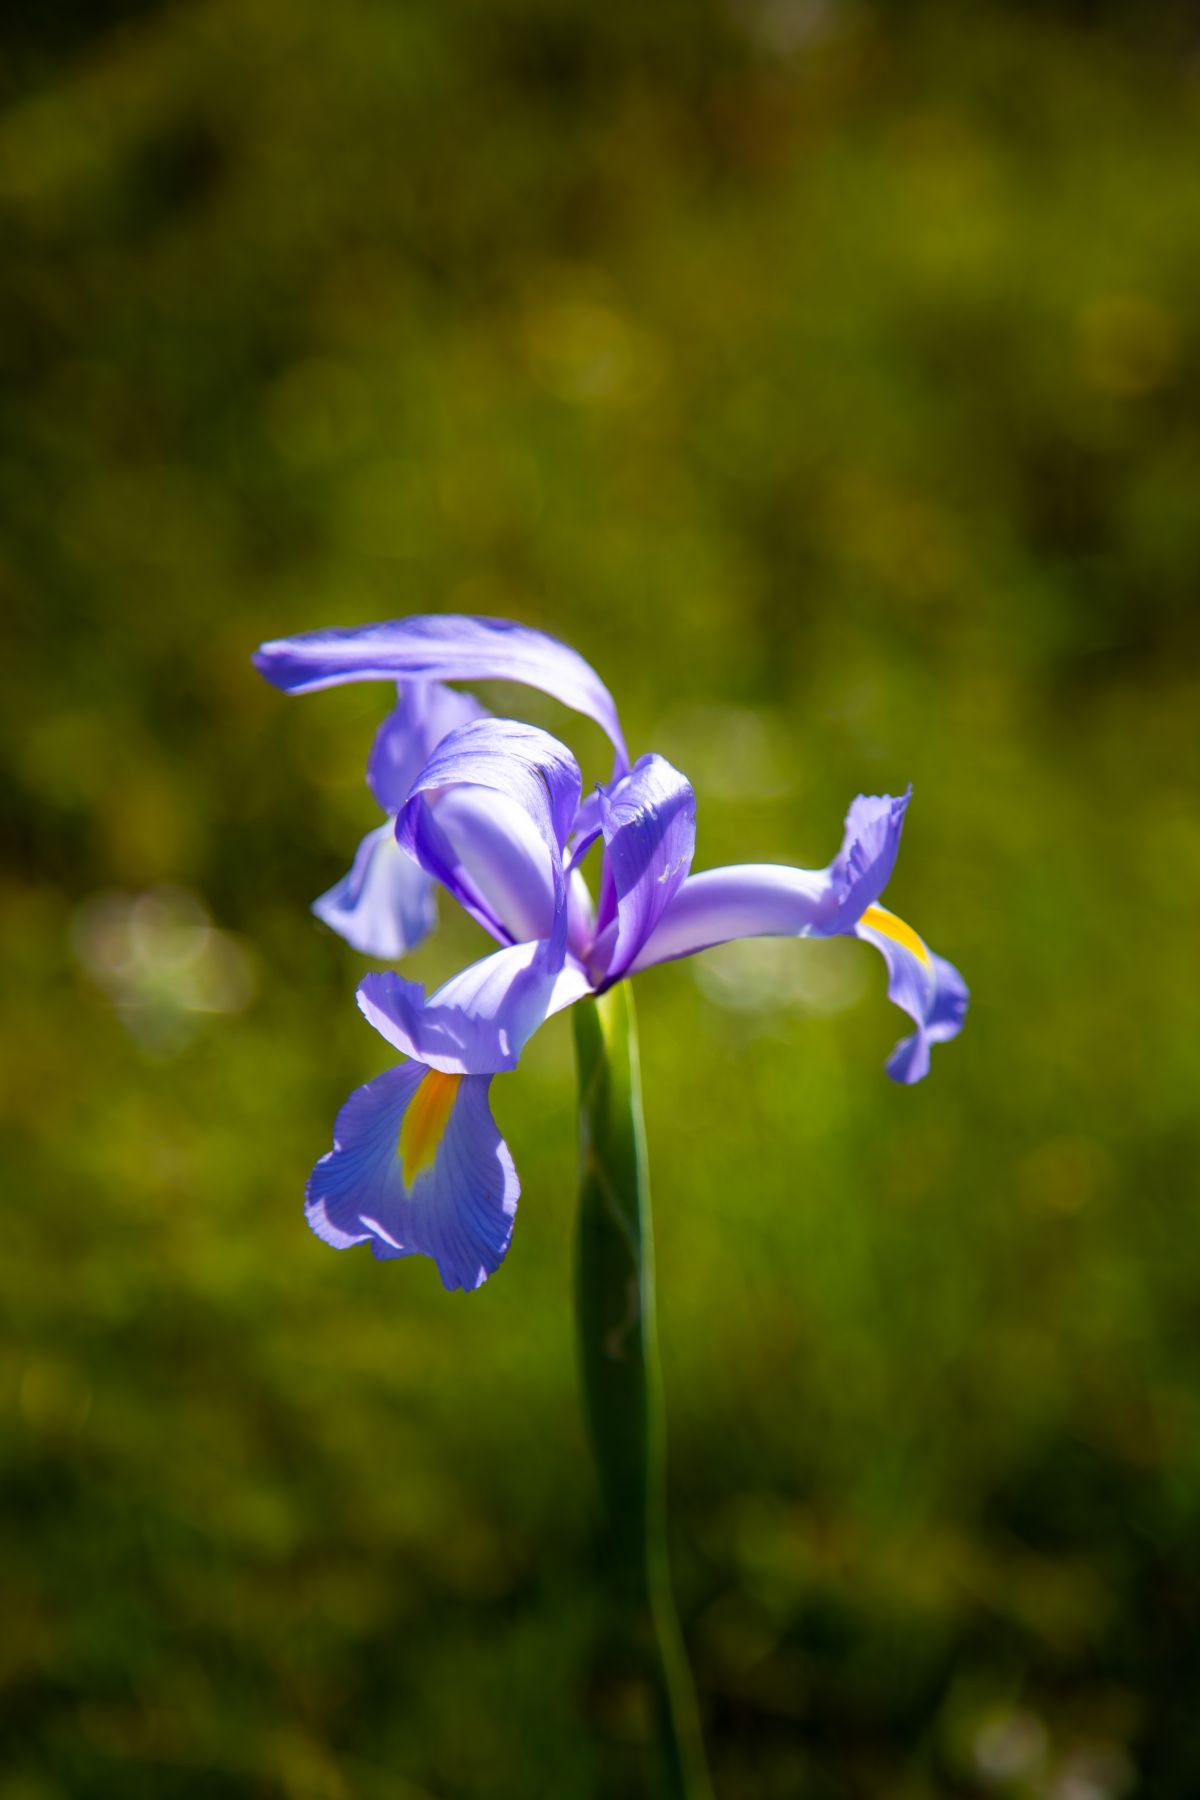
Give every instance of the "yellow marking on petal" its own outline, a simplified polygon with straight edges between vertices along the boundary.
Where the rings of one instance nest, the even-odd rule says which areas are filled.
[[[444,1135],[462,1077],[430,1069],[421,1080],[405,1113],[398,1137],[397,1152],[402,1164],[402,1174],[406,1188],[411,1189],[416,1178],[433,1165]]]
[[[864,910],[859,922],[892,940],[915,955],[922,963],[929,964],[930,954],[920,937],[908,924],[886,909],[877,905],[871,905]]]

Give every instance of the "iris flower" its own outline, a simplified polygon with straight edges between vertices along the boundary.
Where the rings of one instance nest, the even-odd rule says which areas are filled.
[[[337,1249],[367,1243],[382,1261],[419,1254],[433,1258],[446,1288],[476,1289],[501,1264],[511,1239],[520,1183],[491,1113],[488,1094],[495,1074],[515,1068],[525,1045],[548,1017],[646,968],[738,938],[854,936],[872,944],[886,960],[889,997],[914,1023],[886,1063],[893,1080],[912,1084],[928,1072],[931,1047],[960,1031],[969,997],[961,975],[880,902],[895,862],[909,796],[858,796],[849,807],[840,851],[823,870],[751,863],[692,873],[696,800],[687,778],[656,753],[629,760],[612,696],[589,665],[570,648],[530,628],[490,619],[438,615],[349,630],[316,631],[263,645],[254,660],[262,673],[285,692],[306,692],[347,681],[395,679],[400,697],[373,746],[368,780],[389,821],[363,840],[351,872],[316,908],[359,949],[390,958],[413,946],[431,923],[433,886],[444,888],[500,946],[431,993],[394,972],[367,974],[357,998],[366,1020],[406,1059],[352,1093],[336,1119],[333,1149],[318,1161],[307,1186],[306,1216],[315,1233]],[[489,715],[446,682],[505,679],[532,685],[598,722],[614,746],[612,778],[584,797],[579,767],[571,751],[544,729]]]

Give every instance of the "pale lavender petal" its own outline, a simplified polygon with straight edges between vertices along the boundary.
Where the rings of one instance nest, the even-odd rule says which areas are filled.
[[[595,939],[595,910],[591,894],[580,870],[572,867],[567,878],[568,912],[568,949],[579,958],[586,956]]]
[[[569,954],[555,980],[545,1016],[550,1017],[594,994],[594,988],[587,971],[581,961]]]
[[[397,844],[390,820],[363,837],[349,873],[312,904],[312,911],[360,953],[385,960],[396,960],[417,946],[432,928],[436,918],[433,884],[426,872]]]
[[[622,770],[629,765],[615,705],[610,694],[591,666],[570,647],[536,630],[503,620],[457,615],[431,615],[354,628],[313,631],[263,644],[253,659],[263,676],[287,692],[305,692],[348,681],[421,677],[439,681],[513,680],[535,687],[596,721],[614,744]]]
[[[486,714],[484,708],[471,696],[431,681],[400,682],[397,703],[382,723],[376,735],[368,760],[367,779],[374,797],[384,811],[394,815],[405,801],[412,785],[440,740],[454,729]]]
[[[830,930],[836,933],[848,932],[864,910],[883,894],[895,866],[906,810],[912,793],[911,785],[901,797],[859,795],[852,803],[845,822],[843,845],[829,872],[837,903],[836,916]]]
[[[515,1068],[523,1047],[546,1017],[590,993],[588,975],[572,957],[550,975],[545,971],[541,943],[525,943],[499,950],[452,978],[427,999],[423,986],[390,973],[367,975],[358,988],[358,1003],[365,1017],[385,1039],[403,1053],[448,1074],[485,1074]]]
[[[577,764],[569,750],[547,732],[512,720],[483,718],[452,731],[435,750],[411,788],[410,797],[398,820],[397,835],[404,841],[407,819],[416,814],[418,797],[463,784],[492,789],[516,802],[530,816],[551,854],[561,860],[579,802],[582,782]]]
[[[651,754],[641,757],[630,773],[600,793],[600,812],[607,867],[611,874],[616,915],[611,928],[598,940],[591,962],[593,974],[607,985],[623,975],[652,934],[685,881],[695,849],[695,798],[690,782],[662,757]]]
[[[469,897],[472,912],[502,942],[519,942],[552,934],[556,900],[555,863],[531,818],[518,803],[495,791],[475,786],[461,786],[442,791],[432,803],[432,821],[438,834],[436,850],[430,856],[429,835],[418,832],[414,840],[425,844],[422,859],[450,872],[447,885],[461,901]]]
[[[842,847],[833,863],[825,870],[793,869],[783,865],[739,865],[703,872],[684,881],[653,933],[631,962],[631,971],[745,936],[826,936],[849,933],[862,913],[880,897],[894,866],[911,789],[900,797],[859,795],[848,810]]]
[[[769,864],[749,864],[724,867],[689,876],[679,888],[667,910],[630,965],[630,973],[735,939],[758,936],[802,937],[828,934],[836,905],[827,871],[810,871]]]
[[[576,815],[570,840],[568,861],[572,863],[581,862],[594,842],[599,838],[602,826],[602,790],[598,786],[582,796]]]
[[[397,837],[426,871],[440,881],[479,922],[502,942],[512,942],[530,924],[550,944],[543,967],[559,966],[566,946],[566,888],[562,854],[578,806],[581,786],[578,766],[568,750],[547,733],[511,720],[477,720],[449,734],[433,753],[397,819]],[[530,841],[530,832],[490,830],[479,803],[483,790],[505,804],[496,810],[496,824],[519,808],[541,845]],[[476,797],[447,805],[448,797],[466,790]],[[545,902],[548,871],[550,888],[549,917]]]

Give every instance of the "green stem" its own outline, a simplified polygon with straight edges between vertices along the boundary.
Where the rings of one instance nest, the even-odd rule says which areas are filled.
[[[671,1800],[712,1800],[692,1682],[672,1596],[666,1546],[664,1425],[656,1326],[652,1227],[635,1015],[629,983],[619,983],[595,1001],[573,1009],[580,1088],[581,1158],[577,1277],[577,1302],[585,1402],[606,1514],[611,1591],[625,1612],[633,1656],[653,1686]]]

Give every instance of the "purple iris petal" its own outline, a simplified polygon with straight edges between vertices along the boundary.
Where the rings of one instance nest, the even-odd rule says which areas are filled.
[[[832,864],[825,870],[806,870],[767,864],[734,865],[691,876],[682,883],[659,923],[632,961],[629,972],[738,938],[754,936],[827,936],[850,932],[865,909],[879,898],[894,867],[911,788],[904,796],[857,796],[847,813],[842,848]]]
[[[347,875],[313,903],[313,912],[355,948],[365,955],[394,960],[416,947],[436,924],[436,914],[431,877],[397,846],[391,822],[365,835]],[[451,730],[482,715],[483,709],[470,697],[437,683],[421,681],[399,683],[397,704],[383,722],[375,738],[368,765],[368,782],[381,808],[394,815],[440,740]]]
[[[581,872],[576,868],[571,868],[567,881],[568,907],[568,949],[577,957],[581,959],[585,957],[595,938],[595,909],[590,892]]]
[[[436,915],[432,880],[395,841],[393,826],[390,821],[367,834],[360,844],[350,870],[336,885],[313,902],[312,911],[362,954],[393,961],[417,946],[434,926]]]
[[[596,787],[582,797],[576,814],[569,846],[569,861],[577,863],[582,861],[592,845],[601,834],[601,822],[602,789]]]
[[[906,810],[912,793],[911,785],[901,797],[858,795],[850,806],[845,823],[843,845],[829,872],[837,902],[837,914],[830,929],[834,934],[848,931],[866,908],[881,896],[894,870]]]
[[[461,784],[488,788],[515,800],[532,819],[550,852],[560,860],[579,804],[582,783],[578,766],[571,752],[547,732],[515,721],[489,718],[478,719],[451,732],[439,744],[411,788],[409,799],[398,818],[397,834],[403,842],[408,824],[418,811],[419,797]]]
[[[397,821],[397,839],[501,942],[513,942],[518,928],[534,924],[547,943],[543,968],[560,967],[566,944],[566,884],[561,855],[579,804],[581,785],[578,766],[568,750],[549,734],[515,721],[478,719],[446,736],[416,781]],[[490,825],[475,801],[456,799],[441,822],[441,810],[447,796],[460,794],[493,794],[501,803]],[[513,824],[518,810],[541,844],[534,843]],[[548,871],[550,894],[549,918],[545,903]],[[513,830],[496,830],[507,819]]]
[[[731,940],[756,936],[827,936],[836,911],[828,871],[810,871],[769,864],[749,864],[724,867],[689,876],[679,888],[663,917],[633,960],[629,974],[670,959],[683,957]]]
[[[426,998],[423,986],[390,972],[367,975],[358,988],[358,1003],[365,1017],[386,1040],[406,1055],[449,1074],[488,1074],[514,1068],[527,1041],[547,1017],[582,998],[592,990],[587,974],[575,958],[566,958],[558,969],[548,976],[541,957],[542,944],[529,942],[504,948],[470,966]]]
[[[889,964],[889,997],[912,1017],[919,1029],[896,1047],[887,1071],[896,1080],[912,1084],[928,1072],[930,1044],[954,1037],[962,1027],[968,1001],[967,989],[954,966],[932,953],[912,929],[877,903],[893,869],[909,794],[898,798],[858,796],[849,811],[842,850],[829,869],[809,871],[774,865],[741,865],[704,872],[686,879],[631,963],[628,973],[738,938],[757,936],[807,936],[856,935],[877,946]]]
[[[629,763],[613,698],[590,665],[568,646],[536,630],[503,620],[457,615],[433,615],[353,628],[314,631],[262,644],[253,661],[265,678],[287,692],[305,692],[349,681],[422,677],[439,681],[513,680],[535,687],[596,721],[613,742],[622,771]]]
[[[384,811],[395,815],[407,797],[409,789],[438,743],[451,731],[486,714],[484,708],[472,697],[432,681],[399,682],[397,704],[380,725],[368,759],[367,780],[375,799]]]
[[[335,1121],[334,1148],[315,1165],[307,1187],[306,1218],[316,1234],[337,1249],[370,1242],[375,1256],[383,1260],[423,1253],[435,1260],[445,1288],[476,1289],[502,1262],[511,1238],[519,1190],[515,1167],[489,1110],[487,1077],[464,1077],[452,1090],[434,1094],[432,1108],[423,1081],[447,1082],[414,1062],[390,1070],[351,1094]],[[422,1138],[407,1159],[402,1128],[411,1107],[424,1109]]]
[[[425,844],[422,861],[451,873],[447,884],[458,897],[469,896],[476,916],[503,944],[552,935],[556,899],[555,862],[531,818],[518,803],[495,791],[476,786],[461,786],[444,791],[437,797],[431,819],[428,810],[422,815],[425,827],[416,840]]]
[[[600,818],[616,916],[599,937],[590,960],[594,975],[607,986],[625,973],[662,918],[687,876],[695,847],[695,798],[690,782],[662,757],[653,754],[641,757],[630,773],[600,793]]]
[[[897,1082],[910,1085],[924,1078],[930,1067],[930,1045],[954,1038],[963,1027],[970,995],[961,975],[951,963],[929,951],[914,932],[881,908],[874,907],[868,918],[875,922],[859,921],[853,934],[877,947],[888,965],[888,997],[914,1020],[917,1030],[897,1044],[886,1065],[888,1075]]]

